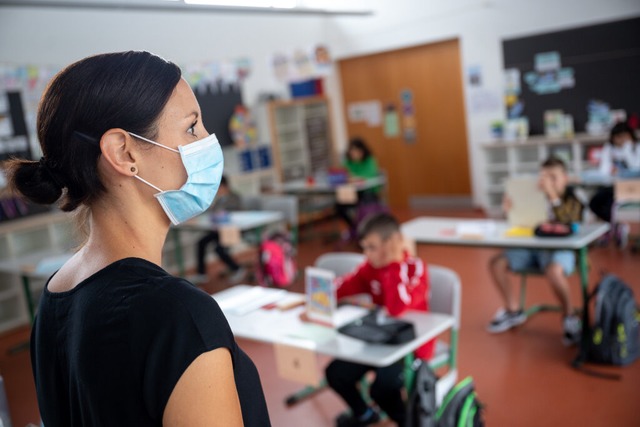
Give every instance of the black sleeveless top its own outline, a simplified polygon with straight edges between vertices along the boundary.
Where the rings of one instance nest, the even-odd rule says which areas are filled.
[[[156,265],[142,259],[128,258],[109,265],[66,292],[52,293],[45,286],[31,338],[31,356],[40,413],[45,426],[161,426],[164,409],[177,382],[188,366],[202,353],[221,347],[229,349],[233,363],[235,380],[245,426],[271,426],[258,373],[252,361],[237,345],[227,322],[217,303],[208,295],[192,286],[189,282],[172,276]]]

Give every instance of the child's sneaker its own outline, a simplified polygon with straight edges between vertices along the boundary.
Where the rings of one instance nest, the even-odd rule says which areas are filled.
[[[578,316],[573,315],[569,315],[564,317],[563,321],[563,325],[564,333],[562,341],[565,346],[571,346],[576,344],[580,341],[582,329],[580,320]]]
[[[243,281],[245,280],[247,272],[246,268],[242,267],[240,267],[229,276],[228,280],[230,284],[234,285],[239,284]]]
[[[380,416],[376,411],[371,408],[369,408],[365,414],[360,417],[356,417],[351,414],[341,414],[336,420],[336,427],[348,427],[365,426],[376,423],[380,421]]]
[[[630,228],[629,224],[625,223],[619,223],[616,227],[616,241],[620,249],[625,249],[628,243],[629,239]]]
[[[497,311],[494,317],[487,327],[487,331],[491,333],[498,333],[506,331],[514,327],[524,323],[526,320],[526,316],[522,310],[512,311],[508,311],[502,308]]]

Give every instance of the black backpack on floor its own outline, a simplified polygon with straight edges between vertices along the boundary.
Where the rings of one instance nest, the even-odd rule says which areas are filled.
[[[440,407],[436,408],[436,383],[438,378],[426,362],[421,362],[414,367],[415,375],[415,383],[407,405],[407,412],[406,427],[484,427],[482,416],[482,404],[477,400],[474,384],[471,377],[466,378],[452,388],[444,398]]]
[[[611,274],[607,274],[603,278],[591,296],[595,295],[595,316],[594,323],[590,328],[587,356],[587,361],[604,364],[619,365],[628,365],[640,356],[640,331],[639,322],[640,314],[632,290],[617,277]]]
[[[482,415],[482,410],[483,406],[477,398],[475,387],[472,377],[466,377],[452,388],[444,398],[442,403],[436,413],[437,427],[484,427],[484,422]]]
[[[413,369],[415,373],[414,385],[407,404],[407,415],[405,427],[437,427],[435,415],[436,413],[436,387],[437,377],[427,362],[417,359],[414,363]]]

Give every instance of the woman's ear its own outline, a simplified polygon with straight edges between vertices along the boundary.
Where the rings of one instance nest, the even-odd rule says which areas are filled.
[[[100,145],[103,157],[111,166],[114,170],[121,174],[128,176],[133,176],[137,174],[138,169],[136,163],[136,157],[135,144],[132,137],[125,131],[119,128],[113,128],[104,133],[100,140]]]

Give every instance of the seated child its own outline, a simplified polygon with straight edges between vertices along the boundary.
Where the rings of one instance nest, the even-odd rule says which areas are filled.
[[[375,304],[384,307],[391,316],[399,316],[409,309],[428,311],[428,280],[426,266],[420,259],[412,256],[406,251],[399,225],[394,217],[385,212],[368,217],[360,226],[358,232],[359,240],[367,260],[352,273],[338,280],[337,298],[360,294],[369,294]],[[351,409],[350,417],[340,416],[337,421],[337,426],[361,426],[375,423],[380,419],[376,410],[365,403],[357,387],[358,381],[369,371],[375,371],[376,377],[370,389],[371,398],[400,426],[404,426],[405,414],[405,406],[401,392],[403,385],[403,360],[390,366],[378,368],[340,360],[333,360],[326,369],[326,376],[329,386],[341,396]],[[416,350],[416,357],[427,359],[431,357],[433,352],[433,340]]]
[[[640,176],[640,148],[634,131],[628,124],[620,122],[613,126],[610,132],[609,142],[605,143],[602,149],[599,165],[599,171],[602,176],[629,178]],[[606,186],[599,189],[588,204],[590,208],[602,221],[612,222],[612,211],[614,200],[614,191],[612,186]],[[627,244],[629,232],[629,223],[614,224],[613,231],[618,244],[623,249]]]
[[[543,270],[551,285],[555,295],[563,308],[563,323],[564,333],[563,342],[567,345],[577,342],[580,336],[581,326],[579,318],[572,313],[567,276],[573,272],[576,262],[574,252],[569,250],[510,249],[493,258],[490,264],[490,271],[505,306],[499,310],[486,329],[492,333],[503,332],[525,322],[527,317],[520,308],[517,297],[512,293],[509,277],[509,271],[521,271],[531,269]],[[568,186],[568,177],[565,164],[561,159],[551,156],[542,164],[539,179],[539,186],[545,194],[549,204],[550,221],[567,224],[582,221],[583,205],[580,195]],[[502,207],[506,210],[510,210],[510,200],[506,196]]]
[[[376,178],[380,173],[377,162],[370,149],[364,140],[360,138],[354,138],[349,141],[345,159],[343,165],[349,173],[349,180]],[[382,187],[376,187],[371,189],[358,192],[356,204],[345,204],[337,202],[335,206],[337,215],[347,224],[348,230],[344,237],[348,242],[356,239],[359,215],[355,214],[359,205],[368,204],[372,206],[379,204],[379,193]],[[376,213],[380,211],[379,208]]]
[[[209,244],[213,244],[215,252],[228,269],[230,273],[229,281],[234,284],[240,282],[246,274],[246,270],[238,265],[229,252],[227,248],[221,245],[218,231],[210,231],[197,242],[197,275],[193,280],[199,282],[206,282],[206,249]],[[214,201],[208,212],[211,216],[222,215],[228,211],[241,210],[241,200],[238,194],[234,193],[230,188],[226,177],[222,176],[218,192]]]

